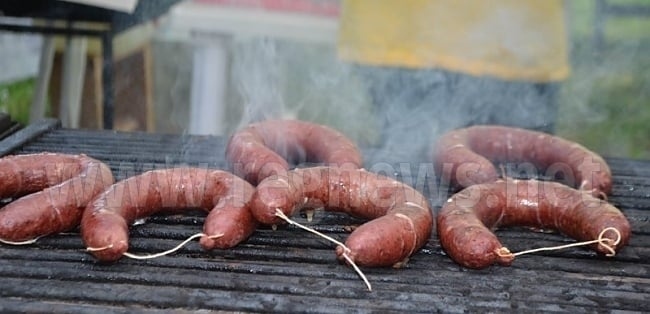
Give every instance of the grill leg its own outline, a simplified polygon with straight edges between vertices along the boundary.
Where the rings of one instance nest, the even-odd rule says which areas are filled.
[[[190,119],[188,128],[189,134],[203,134],[224,135],[225,111],[228,60],[227,43],[225,38],[219,38],[219,40],[204,44],[200,44],[195,47],[193,63],[193,72],[191,92]]]
[[[43,37],[43,40],[39,64],[39,73],[31,106],[29,122],[33,123],[44,118],[45,117],[46,99],[48,91],[48,86],[51,75],[55,49],[54,48],[54,40],[53,36],[47,35]]]
[[[85,37],[77,36],[67,37],[63,67],[64,65],[63,74],[60,107],[60,111],[59,115],[64,127],[77,128],[79,127],[81,112],[81,99],[85,74],[86,62],[87,40]]]
[[[103,62],[102,73],[103,95],[103,129],[113,129],[114,115],[114,103],[113,60],[113,49],[112,45],[113,39],[113,35],[112,31],[108,31],[102,35],[102,52]]]

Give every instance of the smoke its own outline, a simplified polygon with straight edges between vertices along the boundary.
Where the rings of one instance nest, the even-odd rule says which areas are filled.
[[[231,116],[236,116],[229,128],[231,132],[255,121],[278,118],[293,118],[326,124],[339,130],[367,149],[365,155],[368,163],[430,162],[429,153],[437,137],[449,130],[474,124],[500,123],[543,130],[551,129],[555,109],[544,104],[557,92],[555,88],[523,83],[517,84],[480,77],[473,77],[436,69],[420,70],[362,66],[346,63],[338,59],[334,45],[300,44],[261,38],[247,38],[234,43],[232,67],[233,96]]]
[[[607,120],[607,112],[595,109],[586,101],[596,85],[588,80],[574,80],[572,93],[560,93],[566,82],[558,83],[513,82],[477,75],[466,75],[438,68],[418,69],[400,69],[376,66],[364,66],[346,63],[338,58],[335,43],[324,44],[300,43],[273,38],[236,38],[232,49],[231,72],[231,84],[226,135],[252,122],[275,118],[293,118],[321,123],[338,129],[363,147],[367,167],[383,162],[391,164],[409,162],[414,164],[431,162],[430,152],[438,137],[449,130],[476,124],[500,124],[551,132],[557,132],[556,122],[567,115],[557,113],[563,104],[575,105],[572,116],[586,123],[601,123]],[[526,30],[518,34],[508,29],[514,23],[525,24],[526,17],[517,12],[502,10],[467,35],[478,42],[483,41],[496,30],[506,30],[515,37],[502,38],[503,57],[531,58],[530,48],[518,45],[529,37],[538,38],[548,25],[540,25],[540,30]],[[584,73],[574,71],[573,75],[584,77]],[[469,59],[477,51],[467,51]]]
[[[354,72],[353,66],[338,61],[335,47],[330,44],[301,43],[260,38],[244,38],[236,41],[233,46],[231,75],[232,79],[232,87],[230,91],[230,101],[229,116],[233,118],[227,128],[232,132],[253,122],[268,119],[288,118],[315,122],[330,126],[342,132],[361,145],[367,145],[376,141],[377,123],[364,86]]]
[[[291,110],[287,107],[282,92],[286,77],[282,70],[278,53],[278,46],[275,41],[264,38],[248,42],[238,43],[233,62],[232,78],[236,85],[236,89],[241,98],[243,110],[241,124],[245,125],[255,121],[293,116]]]

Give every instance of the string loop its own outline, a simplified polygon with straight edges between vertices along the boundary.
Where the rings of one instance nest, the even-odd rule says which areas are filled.
[[[513,257],[526,254],[543,251],[559,250],[561,249],[580,246],[588,245],[597,243],[605,248],[605,249],[610,252],[605,255],[609,257],[615,256],[616,252],[614,247],[619,244],[622,238],[621,234],[619,230],[613,227],[609,227],[602,230],[599,234],[598,238],[594,240],[573,243],[564,245],[549,247],[545,247],[527,250],[515,253],[510,252],[507,248],[503,247],[494,251],[500,257]],[[613,240],[604,236],[607,231],[613,231],[616,235],[616,240]]]

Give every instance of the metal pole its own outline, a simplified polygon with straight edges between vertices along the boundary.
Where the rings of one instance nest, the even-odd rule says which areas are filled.
[[[113,79],[114,75],[113,70],[113,46],[112,48],[113,35],[113,31],[107,31],[102,36],[102,52],[103,63],[102,72],[103,94],[103,129],[113,129],[114,119],[114,83]]]
[[[29,122],[33,123],[44,118],[45,116],[46,102],[48,90],[48,85],[50,80],[54,55],[54,40],[53,36],[47,35],[42,37],[43,39],[39,64],[39,73],[32,102],[30,109],[30,115]]]

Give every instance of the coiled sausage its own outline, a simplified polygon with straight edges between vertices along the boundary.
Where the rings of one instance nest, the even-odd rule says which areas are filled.
[[[209,169],[184,167],[149,171],[116,183],[107,189],[90,203],[84,213],[81,224],[82,239],[88,248],[92,248],[92,254],[101,261],[116,261],[128,250],[128,228],[135,220],[163,211],[170,211],[174,212],[190,208],[199,208],[209,211],[203,227],[204,236],[200,240],[201,246],[206,249],[233,247],[249,237],[255,229],[257,224],[247,207],[254,188],[246,181],[228,172]],[[212,235],[222,235],[213,239]]]
[[[75,228],[81,220],[83,210],[90,200],[115,181],[109,167],[102,162],[84,155],[77,155],[50,153],[40,153],[9,156],[0,159],[0,197],[5,198],[22,196],[0,210],[0,238],[6,242],[19,242],[31,240],[47,235],[63,232]]]
[[[515,257],[510,254],[504,254],[503,246],[491,230],[503,226],[526,226],[545,229],[555,229],[568,236],[580,241],[596,240],[602,231],[613,227],[621,234],[618,243],[609,245],[615,250],[619,250],[628,243],[630,235],[630,224],[620,210],[608,203],[585,193],[555,182],[532,180],[516,180],[508,179],[495,182],[470,186],[449,198],[442,208],[437,218],[438,233],[442,246],[452,259],[465,267],[479,269],[495,264],[510,265]],[[605,254],[611,253],[609,249],[598,243],[591,246],[597,252]],[[607,231],[602,235],[614,242],[618,236],[612,231]]]
[[[449,180],[452,185],[462,188],[475,184],[494,182],[499,177],[499,173],[492,163],[517,162],[531,162],[535,167],[556,171],[564,171],[565,180],[570,181],[574,180],[574,186],[582,190],[591,191],[594,196],[599,196],[610,193],[612,182],[610,169],[602,157],[578,144],[549,134],[519,128],[500,126],[475,126],[448,132],[441,137],[434,149],[433,156],[435,162],[436,170],[444,180]]]
[[[276,215],[276,209],[281,210],[286,216],[290,216],[302,208],[316,208],[323,207],[327,210],[343,212],[359,218],[373,219],[354,230],[344,244],[351,250],[347,254],[355,262],[363,266],[390,266],[398,264],[422,247],[428,240],[433,227],[433,217],[427,200],[421,193],[407,185],[387,177],[368,172],[362,169],[345,169],[329,167],[313,167],[292,170],[282,174],[272,176],[264,180],[258,185],[251,201],[251,212],[257,220],[264,224],[276,224],[282,222]],[[336,249],[339,260],[346,251],[340,246]]]
[[[234,134],[227,143],[226,157],[233,168],[235,173],[255,185],[268,176],[288,170],[290,163],[286,160],[310,161],[323,163],[328,166],[337,166],[347,168],[362,168],[362,156],[355,144],[343,134],[327,126],[309,122],[294,120],[269,120],[252,124]]]

